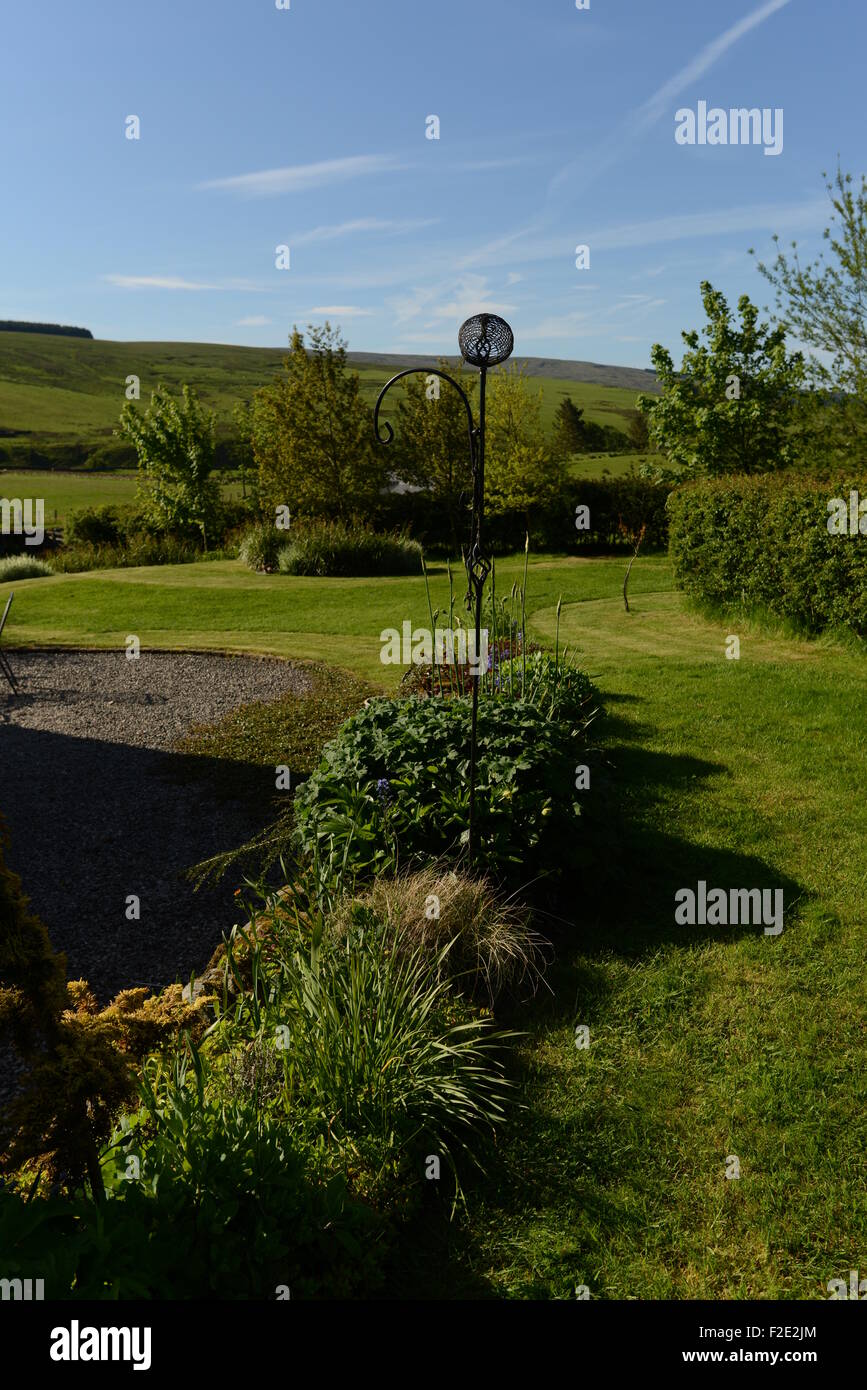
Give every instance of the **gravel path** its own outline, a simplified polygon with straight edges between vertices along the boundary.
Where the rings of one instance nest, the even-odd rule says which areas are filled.
[[[124,652],[56,651],[8,652],[21,694],[0,687],[0,807],[11,835],[8,863],[22,878],[33,907],[47,925],[54,947],[66,953],[70,978],[87,977],[101,1001],[123,988],[144,984],[157,987],[199,971],[235,919],[231,874],[220,886],[196,892],[181,875],[187,867],[219,851],[240,844],[274,816],[272,804],[217,799],[203,781],[179,781],[180,760],[170,751],[174,740],[194,723],[211,722],[244,702],[310,691],[311,679],[305,668],[274,659],[144,651],[137,661],[128,661]],[[127,897],[140,899],[140,921],[126,919]]]

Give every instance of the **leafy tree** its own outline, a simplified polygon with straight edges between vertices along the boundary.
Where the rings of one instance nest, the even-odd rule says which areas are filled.
[[[486,414],[486,472],[485,485],[486,507],[493,516],[516,511],[525,513],[554,504],[562,489],[563,479],[562,458],[548,442],[542,420],[542,391],[530,391],[524,371],[516,363],[505,370],[493,373],[489,378]]]
[[[255,393],[252,403],[252,446],[258,470],[261,502],[266,507],[288,506],[291,514],[335,516],[345,520],[373,509],[387,478],[387,452],[376,445],[373,434],[372,411],[361,396],[358,374],[347,369],[345,340],[327,323],[321,327],[308,325],[309,349],[298,327],[293,329],[283,376]]]
[[[805,418],[805,437],[814,452],[826,456],[831,449],[850,456],[854,447],[862,457],[867,446],[867,178],[862,174],[860,188],[853,187],[852,174],[844,174],[839,164],[833,182],[823,173],[833,212],[823,234],[830,254],[821,253],[814,261],[802,265],[796,240],[791,242],[791,257],[780,251],[771,266],[758,262],[758,268],[776,291],[777,322],[812,350],[807,361],[808,377],[815,394],[804,402],[812,408]],[[772,238],[779,247],[779,236]]]
[[[158,530],[200,530],[205,547],[208,533],[215,521],[220,507],[219,487],[211,475],[215,460],[215,415],[203,409],[193,388],[184,384],[180,403],[164,387],[158,386],[152,394],[150,405],[143,416],[131,401],[124,405],[117,434],[135,446],[140,474],[140,493],[146,515]]]
[[[403,395],[398,405],[394,444],[396,469],[402,480],[423,489],[430,494],[432,502],[446,512],[454,552],[458,554],[466,519],[466,509],[472,490],[467,414],[463,403],[455,390],[436,376],[428,380],[419,374],[405,379]],[[476,377],[461,366],[456,369],[444,358],[438,364],[459,382],[473,405]]]
[[[696,331],[681,333],[687,348],[679,373],[667,349],[656,343],[650,356],[663,392],[660,396],[639,396],[639,407],[647,418],[650,439],[675,468],[650,467],[656,476],[680,479],[728,474],[763,472],[786,466],[795,457],[790,432],[804,375],[802,355],[786,355],[785,328],[758,324],[758,310],[744,294],[739,300],[740,328],[735,324],[725,297],[705,280],[700,287],[708,322],[703,331],[704,344]]]

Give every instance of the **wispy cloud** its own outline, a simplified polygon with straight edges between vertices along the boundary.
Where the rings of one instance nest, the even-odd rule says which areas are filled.
[[[218,190],[234,192],[250,198],[292,193],[358,178],[379,175],[406,167],[389,155],[364,155],[258,171],[204,182],[197,185],[199,190]]]
[[[419,230],[437,223],[441,219],[433,218],[397,220],[389,219],[362,218],[338,224],[320,226],[292,237],[291,242],[293,248],[298,246],[325,242],[352,235],[377,232],[390,235],[398,235]]]
[[[236,321],[236,326],[245,327],[258,327],[268,325],[272,323],[271,319],[263,315],[249,315]]]
[[[677,73],[659,88],[633,115],[633,121],[638,129],[648,128],[668,113],[674,100],[721,59],[733,45],[776,13],[790,4],[792,0],[766,0],[766,2],[729,28],[709,43]]]
[[[102,277],[108,282],[118,287],[131,289],[150,288],[169,290],[196,291],[217,290],[223,288],[217,284],[197,282],[174,276],[136,276],[116,274],[109,274]]]
[[[827,202],[822,197],[789,204],[765,203],[722,208],[701,213],[674,214],[667,217],[589,228],[584,238],[597,252],[683,241],[695,238],[730,236],[739,232],[755,233],[767,230],[781,235],[821,229],[827,221]],[[523,241],[514,238],[490,244],[464,256],[460,265],[491,268],[512,263],[524,264],[552,260],[568,260],[572,254],[572,241],[563,236],[523,235]],[[591,288],[580,283],[573,288]]]
[[[726,236],[739,232],[772,231],[782,234],[819,228],[827,218],[827,204],[825,199],[817,198],[794,204],[763,204],[726,208],[702,213],[684,214],[598,229],[592,234],[591,243],[606,250],[687,240],[696,237]]]
[[[316,306],[308,310],[310,314],[322,315],[337,318],[355,318],[372,316],[372,311],[354,305],[328,305],[324,306]]]
[[[549,186],[550,196],[579,175],[583,175],[581,187],[623,159],[633,143],[670,111],[676,98],[714,65],[743,37],[790,4],[792,0],[766,0],[761,5],[706,45],[683,67],[660,87],[640,106],[629,113],[608,139],[603,141],[586,159],[571,162],[558,172]]]

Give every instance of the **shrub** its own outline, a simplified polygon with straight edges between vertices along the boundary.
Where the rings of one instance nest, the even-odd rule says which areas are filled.
[[[203,1029],[199,1006],[186,1007],[178,985],[151,999],[144,988],[123,991],[101,1012],[85,981],[66,981],[65,957],[54,952],[44,925],[29,911],[19,878],[4,864],[5,828],[0,818],[0,1035],[13,1043],[26,1068],[15,1100],[0,1115],[0,1172],[15,1173],[30,1163],[50,1176],[76,1186],[87,1171],[95,1197],[102,1193],[96,1143],[108,1137],[115,1114],[134,1091],[132,1062],[180,1028]]]
[[[861,536],[829,534],[829,501],[836,497],[848,502],[851,490],[867,496],[867,476],[854,474],[826,481],[788,474],[769,478],[740,477],[695,483],[675,492],[670,499],[671,552],[677,584],[697,600],[714,605],[761,609],[793,622],[811,633],[839,624],[867,637],[867,553]]]
[[[504,899],[486,877],[451,871],[443,866],[432,865],[415,872],[376,880],[367,893],[342,898],[328,922],[329,935],[339,940],[350,936],[355,922],[371,912],[393,935],[396,950],[406,955],[421,947],[432,960],[442,960],[449,977],[472,993],[483,992],[492,1005],[503,989],[514,990],[527,983],[534,991],[544,967],[544,939],[532,929],[530,912],[513,898]]]
[[[630,548],[621,528],[621,522],[634,533],[646,524],[645,550],[664,549],[668,538],[668,517],[664,506],[672,485],[633,475],[608,478],[569,478],[552,503],[525,511],[518,509],[499,515],[485,515],[485,541],[493,554],[522,551],[527,530],[534,550],[609,552]],[[379,528],[407,527],[428,548],[455,554],[446,510],[433,506],[430,495],[422,492],[384,494],[372,519]],[[578,504],[589,506],[590,529],[578,532],[574,521]]]
[[[115,508],[108,504],[97,508],[89,508],[74,512],[68,522],[65,534],[67,542],[96,545],[103,544],[117,544],[123,536],[123,529],[119,514]]]
[[[258,522],[251,526],[242,536],[239,547],[239,557],[246,566],[257,571],[272,571],[276,569],[280,552],[287,545],[287,536],[285,532],[277,529],[273,523]]]
[[[399,534],[380,534],[360,524],[347,525],[341,522],[312,522],[302,524],[302,528],[279,554],[278,565],[281,573],[311,576],[364,576],[393,575],[420,572],[422,551],[418,542]]]
[[[52,561],[53,567],[57,572],[74,573],[96,569],[113,568],[126,568],[155,565],[191,563],[202,559],[204,555],[200,543],[169,536],[160,537],[141,534],[116,544],[97,544],[75,543],[58,551]],[[231,558],[231,551],[206,552],[210,558]]]
[[[24,555],[17,555],[4,559],[0,558],[0,583],[49,576],[54,572],[52,566],[41,560]]]
[[[299,842],[304,852],[365,875],[414,860],[459,855],[468,841],[470,702],[466,697],[447,700],[410,698],[373,700],[343,726],[336,738],[326,746],[318,768],[295,796]],[[574,856],[580,805],[575,795],[574,768],[584,750],[589,711],[580,720],[552,718],[550,710],[524,701],[484,699],[479,705],[476,798],[479,864],[506,875],[556,873]]]

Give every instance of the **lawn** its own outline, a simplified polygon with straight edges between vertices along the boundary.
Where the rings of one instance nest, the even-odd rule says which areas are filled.
[[[407,1242],[401,1286],[407,1294],[572,1298],[581,1284],[601,1298],[825,1298],[827,1280],[867,1268],[865,947],[867,737],[864,720],[865,655],[827,642],[806,642],[692,614],[674,590],[665,558],[640,558],[632,572],[628,615],[620,597],[623,560],[538,557],[531,566],[528,603],[530,635],[554,641],[557,598],[563,596],[560,636],[594,676],[609,712],[599,729],[607,766],[599,796],[610,824],[604,855],[583,870],[570,924],[552,923],[558,954],[547,992],[513,1018],[526,1035],[516,1050],[515,1077],[524,1110],[501,1140],[485,1179],[469,1187],[467,1213],[445,1230],[440,1219],[423,1220]],[[421,580],[329,581],[256,576],[233,561],[192,566],[78,575],[19,583],[8,641],[118,646],[133,632],[147,644],[266,651],[321,660],[389,686],[401,672],[378,663],[380,629],[429,622]],[[781,936],[764,936],[760,929],[675,926],[674,891],[701,880],[720,887],[782,886],[787,907]],[[497,563],[497,589],[505,593],[522,568],[520,556]],[[444,569],[437,566],[431,580],[435,606],[448,591]],[[733,631],[742,639],[740,661],[725,659],[725,639]],[[590,1049],[575,1047],[576,1024],[590,1026]],[[740,1178],[725,1178],[729,1157],[739,1159]]]
[[[40,469],[18,471],[0,470],[0,497],[43,499],[46,525],[65,524],[73,511],[106,505],[122,506],[134,501],[138,483],[137,473],[125,471],[109,472],[58,472]],[[234,482],[222,485],[224,496],[240,495],[240,485]]]

